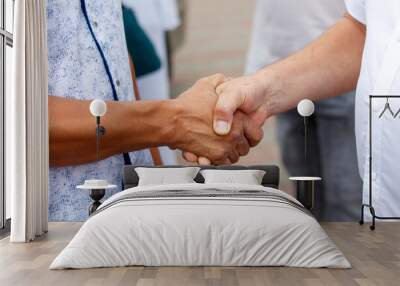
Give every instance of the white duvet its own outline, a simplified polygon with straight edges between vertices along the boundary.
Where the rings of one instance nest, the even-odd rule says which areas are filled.
[[[136,187],[114,195],[101,205],[99,212],[87,220],[73,239],[51,264],[50,269],[106,267],[126,266],[130,265],[163,266],[279,266],[349,268],[350,264],[341,252],[330,239],[315,219],[309,214],[292,205],[273,200],[265,200],[261,198],[231,197],[198,197],[146,198],[131,200],[117,200],[138,192],[178,190],[201,191],[205,192],[209,189],[222,191],[258,190],[300,204],[293,198],[276,189],[259,186],[223,184],[180,184],[173,185]]]

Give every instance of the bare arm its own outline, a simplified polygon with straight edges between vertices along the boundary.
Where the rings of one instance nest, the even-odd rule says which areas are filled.
[[[214,118],[214,129],[219,134],[225,134],[229,132],[233,113],[238,109],[253,116],[255,120],[261,123],[269,116],[291,109],[303,98],[308,98],[312,100],[319,100],[339,95],[354,89],[359,75],[366,30],[365,26],[347,14],[331,28],[317,39],[302,50],[284,59],[266,67],[254,75],[246,76],[224,83],[217,88],[217,92],[220,96],[215,109]]]
[[[346,15],[334,26],[326,32],[320,37],[302,50],[282,61],[265,68],[260,72],[260,76],[267,78],[269,74],[273,74],[272,79],[276,80],[279,84],[270,96],[267,96],[267,102],[271,113],[273,114],[293,108],[301,99],[306,98],[313,100],[319,100],[340,95],[355,89],[360,71],[361,61],[365,38],[365,26],[355,20],[351,16]]]
[[[112,155],[162,145],[173,145],[173,127],[176,116],[176,107],[172,101],[126,102],[112,102],[107,102],[108,110],[106,115],[102,119],[102,124],[106,129],[106,135],[101,140],[101,159]],[[53,96],[49,96],[50,165],[55,166],[72,165],[91,162],[96,160],[96,151],[95,120],[89,111],[90,101],[80,100],[72,100]]]

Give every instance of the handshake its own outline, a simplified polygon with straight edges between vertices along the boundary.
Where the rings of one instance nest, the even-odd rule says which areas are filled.
[[[236,79],[229,79],[219,73],[199,80],[189,89],[173,101],[175,105],[174,134],[175,139],[170,147],[182,150],[184,158],[189,162],[208,165],[232,164],[237,162],[241,156],[248,154],[250,148],[257,145],[263,137],[262,126],[269,115],[262,82],[253,76],[243,77]]]

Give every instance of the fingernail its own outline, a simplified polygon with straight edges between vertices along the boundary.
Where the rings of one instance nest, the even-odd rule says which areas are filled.
[[[219,120],[215,122],[215,127],[214,125],[215,132],[221,135],[224,135],[229,133],[230,126],[229,126],[228,122],[220,120]]]

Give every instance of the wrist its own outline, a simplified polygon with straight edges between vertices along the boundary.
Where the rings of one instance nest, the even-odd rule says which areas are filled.
[[[121,123],[115,125],[114,129],[119,129],[121,134],[119,138],[119,143],[123,148],[122,152],[131,151],[137,149],[142,149],[151,147],[168,146],[172,148],[177,141],[175,133],[175,123],[179,114],[177,105],[172,102],[175,100],[151,100],[147,101],[138,101],[133,104],[131,103],[122,103],[125,111],[120,113],[118,122]]]
[[[282,84],[283,84],[278,72],[275,70],[273,64],[261,70],[254,75],[255,82],[259,89],[260,90],[261,98],[267,109],[268,117],[282,112],[282,105],[284,105],[285,98],[283,93]]]
[[[161,107],[163,115],[160,119],[163,128],[162,133],[161,140],[164,146],[168,146],[172,149],[176,149],[180,144],[182,139],[179,134],[178,125],[179,118],[183,112],[183,108],[180,103],[178,99],[167,100],[163,101],[162,107]]]

